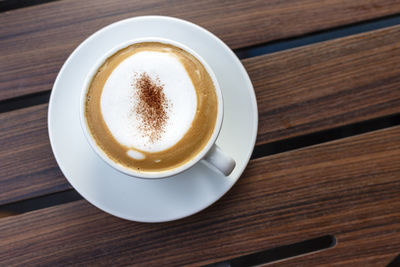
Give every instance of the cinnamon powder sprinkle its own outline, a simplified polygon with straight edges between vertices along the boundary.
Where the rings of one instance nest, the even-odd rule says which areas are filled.
[[[144,136],[147,136],[152,143],[160,139],[165,130],[166,123],[169,117],[167,112],[171,105],[170,104],[163,91],[164,85],[160,83],[159,79],[152,80],[148,74],[145,72],[138,75],[135,72],[135,79],[132,86],[136,87],[135,94],[137,99],[137,103],[134,110],[141,124],[139,128]]]

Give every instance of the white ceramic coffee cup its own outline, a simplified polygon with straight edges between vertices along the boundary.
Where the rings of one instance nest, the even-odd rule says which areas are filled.
[[[196,52],[184,45],[172,40],[161,38],[150,38],[145,38],[135,39],[122,44],[115,47],[105,54],[93,67],[86,78],[82,89],[80,103],[80,119],[83,132],[90,145],[97,155],[108,164],[117,170],[131,176],[141,178],[163,178],[172,176],[182,172],[190,168],[201,160],[203,160],[209,163],[227,177],[232,172],[236,164],[234,160],[220,149],[215,143],[221,129],[223,118],[223,99],[220,87],[214,73],[208,64]],[[214,84],[218,102],[217,117],[216,123],[212,134],[208,142],[200,152],[189,161],[173,169],[162,171],[140,171],[126,167],[110,159],[106,154],[96,143],[89,130],[84,112],[87,92],[93,77],[97,72],[99,67],[111,56],[120,50],[133,44],[144,42],[158,42],[173,45],[186,51],[198,59],[203,65],[212,79]]]

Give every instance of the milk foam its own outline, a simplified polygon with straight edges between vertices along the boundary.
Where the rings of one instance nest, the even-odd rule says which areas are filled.
[[[143,51],[132,55],[119,64],[113,71],[106,82],[101,95],[101,111],[104,119],[111,133],[119,143],[132,149],[136,149],[148,152],[155,152],[165,150],[173,146],[183,137],[190,127],[195,115],[197,107],[197,98],[194,86],[185,68],[178,58],[169,53],[150,51]],[[159,139],[150,141],[149,137],[143,134],[140,130],[140,121],[134,112],[134,108],[136,104],[134,80],[136,74],[147,73],[152,80],[159,79],[164,86],[163,92],[171,105],[167,111],[169,118]],[[137,154],[130,152],[132,157],[137,157]]]

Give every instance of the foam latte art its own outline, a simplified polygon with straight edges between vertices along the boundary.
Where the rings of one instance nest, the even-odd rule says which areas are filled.
[[[101,97],[101,112],[105,122],[110,131],[113,136],[121,145],[146,152],[158,152],[170,148],[181,140],[190,127],[194,118],[197,106],[197,98],[195,89],[189,75],[182,64],[177,57],[172,54],[152,51],[148,52],[145,51],[134,54],[117,66],[106,81]],[[166,115],[165,125],[159,129],[144,129],[146,122],[135,111],[138,105],[143,105],[140,101],[137,96],[139,88],[135,85],[138,79],[143,78],[143,75],[148,75],[151,83],[160,83],[159,87],[169,103],[168,108],[164,111]],[[157,110],[153,109],[147,110],[147,113],[154,112],[154,120],[165,114],[157,114]],[[157,137],[152,139],[152,134]]]
[[[88,89],[85,106],[85,118],[90,132],[96,143],[108,157],[121,165],[141,171],[160,171],[175,168],[183,164],[198,154],[207,143],[214,129],[217,115],[218,103],[213,82],[205,68],[198,59],[186,51],[172,45],[155,42],[145,42],[131,45],[120,50],[108,58],[98,70],[91,82]]]

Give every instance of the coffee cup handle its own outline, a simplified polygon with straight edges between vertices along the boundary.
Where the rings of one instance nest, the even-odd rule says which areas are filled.
[[[236,163],[233,158],[232,158],[222,151],[218,146],[214,144],[210,151],[209,151],[203,159],[215,167],[226,176],[229,176],[235,167]]]

